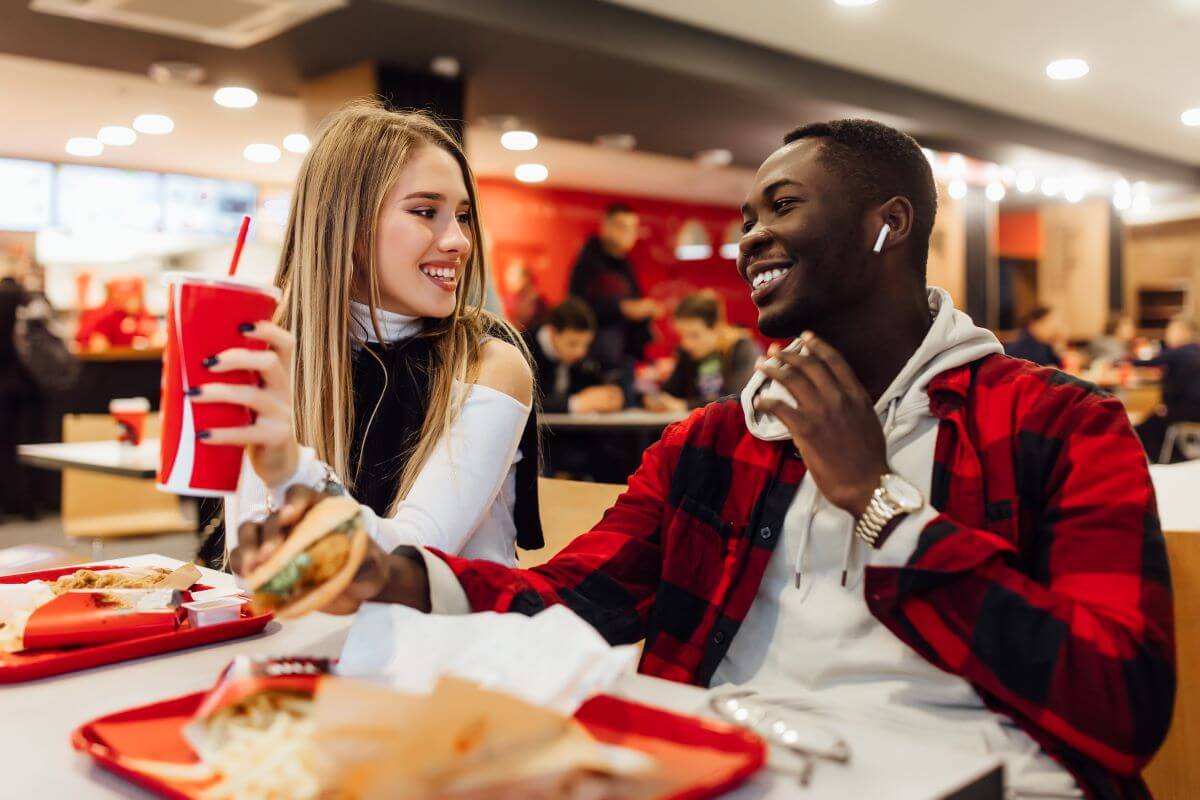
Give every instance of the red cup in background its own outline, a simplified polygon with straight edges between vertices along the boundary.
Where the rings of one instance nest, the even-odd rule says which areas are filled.
[[[238,446],[216,445],[196,440],[197,431],[249,425],[255,420],[251,411],[243,406],[224,403],[193,403],[186,390],[209,383],[257,385],[259,376],[253,371],[211,372],[202,365],[204,360],[230,348],[267,349],[265,342],[247,337],[238,330],[240,324],[272,319],[280,296],[279,290],[228,277],[182,273],[166,273],[169,295],[166,324],[167,340],[164,348],[161,405],[161,448],[157,485],[161,491],[192,496],[219,496],[236,492],[244,448]]]
[[[143,397],[133,398],[115,398],[109,402],[109,411],[119,428],[118,441],[135,447],[141,444],[143,437],[146,419],[150,409],[149,399]]]

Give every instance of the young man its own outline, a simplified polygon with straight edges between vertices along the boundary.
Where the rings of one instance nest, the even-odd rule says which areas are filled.
[[[1016,339],[1005,347],[1005,352],[1010,356],[1027,360],[1039,365],[1062,368],[1063,362],[1056,348],[1056,344],[1060,336],[1057,314],[1051,307],[1039,306],[1032,311],[1025,326]]]
[[[1164,333],[1164,350],[1157,358],[1136,363],[1142,366],[1151,366],[1163,369],[1162,388],[1162,404],[1153,415],[1138,426],[1137,431],[1151,460],[1159,460],[1168,427],[1179,422],[1200,422],[1200,346],[1196,322],[1187,316],[1178,316],[1170,320]],[[1166,464],[1175,459],[1175,452],[1167,455]]]
[[[569,287],[571,295],[581,298],[589,305],[597,319],[597,328],[592,353],[605,370],[625,368],[628,362],[639,360],[650,337],[649,321],[662,316],[663,308],[657,301],[643,297],[628,257],[638,239],[639,218],[632,208],[622,203],[613,203],[606,210],[599,231],[585,242],[572,269]]]
[[[546,323],[534,331],[525,333],[526,344],[534,358],[535,376],[541,395],[542,411],[553,413],[611,412],[620,410],[624,404],[624,396],[619,386],[604,385],[604,375],[598,364],[587,355],[593,340],[596,327],[595,317],[587,305],[577,298],[568,298],[549,312]]]
[[[848,120],[798,128],[760,168],[745,211],[738,270],[750,286],[764,334],[795,341],[764,363],[739,400],[711,404],[670,429],[647,453],[628,490],[592,531],[582,535],[545,566],[524,571],[417,550],[371,551],[352,587],[330,609],[347,613],[367,598],[446,613],[490,609],[532,614],[551,604],[565,603],[614,642],[645,641],[641,672],[699,685],[738,684],[906,732],[947,748],[983,748],[1004,758],[1008,786],[1017,794],[1131,799],[1148,795],[1138,773],[1166,735],[1174,695],[1173,626],[1167,562],[1144,455],[1119,402],[1061,373],[1003,356],[997,339],[955,309],[945,291],[925,287],[925,263],[937,198],[929,165],[913,139],[875,122]],[[248,551],[234,556],[240,571],[261,561],[312,502],[314,491],[296,487],[277,516],[242,533]]]

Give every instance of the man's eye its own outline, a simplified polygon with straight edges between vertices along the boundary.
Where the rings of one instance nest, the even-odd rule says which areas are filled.
[[[773,209],[778,212],[787,208],[795,202],[795,198],[786,197],[776,200],[773,204]]]
[[[741,232],[744,234],[748,234],[755,224],[754,221],[743,221],[741,228]]]

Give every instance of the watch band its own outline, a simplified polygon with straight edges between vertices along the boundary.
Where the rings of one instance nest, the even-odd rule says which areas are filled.
[[[873,548],[878,548],[880,536],[885,527],[894,519],[909,512],[897,504],[893,503],[883,484],[889,475],[885,475],[880,484],[874,491],[865,511],[855,524],[854,533]]]

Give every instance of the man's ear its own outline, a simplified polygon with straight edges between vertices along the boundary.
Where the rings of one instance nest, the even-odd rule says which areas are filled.
[[[870,232],[873,237],[878,237],[881,230],[885,224],[888,229],[877,249],[873,247],[874,252],[880,252],[902,243],[908,239],[912,230],[914,214],[912,205],[908,199],[902,196],[896,196],[888,200],[879,206],[875,215],[880,225]],[[872,246],[876,245],[879,239],[873,239]]]

